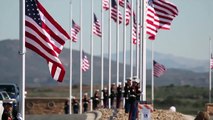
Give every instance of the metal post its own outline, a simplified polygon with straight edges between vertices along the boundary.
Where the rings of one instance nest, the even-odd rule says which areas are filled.
[[[116,52],[116,56],[117,58],[116,57],[117,63],[117,77],[116,81],[117,79],[116,84],[118,87],[119,79],[119,19],[120,21],[119,16],[119,0],[117,0],[118,5],[117,6],[117,33],[116,31],[117,37],[117,45],[116,49],[117,48]]]
[[[209,65],[210,63],[209,70],[209,103],[211,103],[211,87],[212,89],[211,84],[211,63],[212,59],[211,46],[211,38],[209,38],[209,48],[210,48],[209,52],[210,56],[210,60]]]
[[[20,46],[19,44],[20,48],[19,53],[21,56],[21,79],[19,87],[20,89],[20,97],[19,110],[21,114],[23,120],[25,120],[25,55],[26,51],[25,44],[25,2],[24,0],[20,0],[20,14],[19,33],[20,37],[19,35]]]
[[[93,94],[93,20],[94,16],[93,9],[93,0],[91,0],[91,49],[90,47],[91,51],[91,94],[90,92],[92,98]],[[93,99],[91,102],[91,112],[93,110],[92,105],[93,107],[92,103],[93,105]]]
[[[152,70],[151,74],[152,82],[151,80],[152,86],[152,104],[154,107],[154,68],[153,64],[154,58],[154,41],[152,41],[152,58],[151,56]]]
[[[109,95],[111,95],[111,89],[110,91],[111,87],[111,0],[109,0],[109,40],[108,45],[109,43],[108,47],[109,45],[109,52],[108,50],[109,58],[109,85],[108,88],[109,86],[108,92],[109,90]],[[111,101],[109,98],[109,108],[111,108]]]
[[[72,108],[71,110],[72,106],[72,29],[71,31],[72,25],[72,0],[70,0],[70,18],[69,22],[70,26],[69,24],[70,28],[69,26],[70,34],[70,39],[71,37],[70,44],[70,82],[69,80],[70,84],[69,86],[70,90],[69,101],[70,108],[69,109],[71,115],[72,113]]]
[[[124,89],[126,77],[126,8],[127,2],[128,1],[124,0],[124,22],[123,26],[124,24],[123,33],[123,40],[124,38],[123,45],[123,91]],[[123,99],[123,106],[125,106],[125,99]]]
[[[82,65],[82,34],[83,30],[82,27],[83,29],[82,24],[82,0],[80,0],[80,24],[81,28],[80,37],[80,104],[79,102],[80,108],[80,114],[82,114],[82,67],[81,69]]]
[[[142,96],[143,94],[142,99],[144,101],[146,101],[146,20],[145,22],[146,18],[146,4],[147,4],[146,0],[143,0],[143,5],[142,9],[143,7],[143,12],[142,12],[143,14],[142,19],[143,17],[142,22],[143,20],[142,25],[142,34],[143,32],[142,37],[142,44],[140,45],[144,46],[142,48],[142,57],[143,55],[142,60],[142,69],[141,73],[142,72],[141,76],[142,78],[142,82],[141,80],[142,86],[141,85],[142,91]]]
[[[102,18],[101,27],[102,34],[101,41],[101,90],[105,89],[103,88],[104,86],[104,79],[103,81],[104,77],[104,61],[103,57],[105,56],[103,56],[104,52],[103,54],[104,48],[104,17],[103,6],[102,7],[101,12],[101,20]],[[102,91],[101,94],[101,99],[103,99],[103,93]],[[101,102],[101,106],[103,106],[103,100]],[[102,6],[103,5],[103,0],[102,0]]]
[[[133,38],[132,34],[133,28],[133,10],[134,12],[133,7],[133,0],[131,0],[131,9],[132,7],[131,12],[131,19],[130,28],[131,26],[130,33],[130,61],[131,73],[131,77],[133,77],[133,40],[132,42]]]

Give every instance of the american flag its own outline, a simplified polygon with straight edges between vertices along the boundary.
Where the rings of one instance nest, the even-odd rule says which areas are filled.
[[[78,34],[80,30],[80,26],[75,23],[73,19],[72,22],[72,26],[71,30],[72,36],[72,40],[73,42],[77,42],[77,34]]]
[[[117,21],[117,12],[118,12],[119,16],[119,24],[122,23],[122,15],[120,11],[118,11],[117,10],[117,6],[118,8],[116,1],[114,0],[110,1],[113,3],[111,3],[112,7],[111,12],[111,17],[116,23]]]
[[[103,5],[102,5],[105,10],[108,10],[109,8],[109,0],[101,0],[103,1]]]
[[[136,17],[134,13],[133,16],[133,23],[132,32],[132,36],[133,44],[137,44],[137,28]]]
[[[166,72],[166,67],[165,69],[164,65],[157,63],[154,59],[153,63],[154,69],[154,75],[155,77],[159,77],[164,74],[165,70]]]
[[[87,57],[83,51],[82,58],[82,65],[81,63],[82,66],[81,67],[84,72],[85,72],[89,69],[90,65],[89,61]]]
[[[160,29],[169,30],[171,25],[172,20],[178,15],[178,10],[176,6],[174,4],[169,2],[165,0],[149,0],[148,3],[147,18],[146,23],[147,21],[147,34],[149,35],[149,39],[152,40],[154,40],[157,33],[159,28]]]
[[[134,12],[133,15],[133,25],[132,34],[132,38],[133,44],[136,44],[134,45],[139,44],[140,44],[140,33],[139,31],[138,34],[138,41],[137,38],[137,25],[140,32],[140,25],[138,24],[137,24],[136,20],[136,16]]]
[[[213,69],[213,57],[211,53],[210,65],[210,68]]]
[[[102,36],[101,30],[101,26],[100,23],[95,14],[94,13],[94,18],[93,31],[94,34],[100,37]]]
[[[125,11],[126,19],[126,25],[128,25],[130,21],[131,13],[131,5],[128,0],[126,0],[126,5],[127,3],[126,8],[126,13]],[[125,5],[124,1],[125,0],[119,0],[119,5],[124,8],[124,3]]]
[[[62,82],[65,74],[65,70],[63,65],[62,64],[62,63],[58,57],[63,48],[64,44],[65,44],[66,40],[70,39],[70,37],[67,33],[50,15],[40,3],[36,0],[25,0],[26,7],[25,8],[25,31],[26,35],[25,37],[26,43],[26,47],[32,50],[41,56],[47,61],[52,78],[57,81]]]
[[[130,22],[131,14],[132,9],[131,11],[131,6],[128,2],[127,4],[127,8],[125,13],[126,17],[126,24],[127,26]],[[127,1],[128,1],[129,0],[127,0]]]
[[[124,0],[119,0],[119,5],[123,7],[124,7],[124,3],[125,5]]]

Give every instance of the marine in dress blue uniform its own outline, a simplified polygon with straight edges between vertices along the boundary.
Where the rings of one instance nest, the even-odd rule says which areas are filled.
[[[138,88],[138,83],[139,83],[138,79],[134,78],[136,79],[133,79],[131,88],[130,89],[130,98],[129,96],[130,105],[129,120],[136,120],[137,119],[138,107],[138,102],[137,97],[138,99],[138,92],[137,94]],[[140,99],[140,96],[139,97]]]
[[[83,101],[83,111],[86,112],[88,111],[88,105],[90,101],[88,97],[88,93],[85,93],[82,101]]]
[[[116,107],[117,109],[121,107],[120,106],[122,95],[122,89],[120,81],[117,87],[116,100]]]
[[[128,81],[125,83],[124,92],[125,104],[124,109],[125,107],[125,113],[129,113],[130,107],[130,103],[129,99],[130,93],[131,82],[131,78],[129,78],[125,79]]]
[[[103,100],[104,108],[108,108],[108,103],[109,99],[108,101],[109,98],[108,91],[106,87],[102,90],[103,94]]]

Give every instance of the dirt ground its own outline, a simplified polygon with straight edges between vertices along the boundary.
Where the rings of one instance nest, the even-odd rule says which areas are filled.
[[[153,111],[151,115],[152,119],[153,120],[194,120],[194,117],[189,115],[185,115],[181,113],[177,112],[172,112],[168,110],[156,110],[154,111]],[[113,110],[111,109],[100,109],[98,110],[102,112],[102,115],[101,120],[128,120],[128,115],[130,115],[126,113],[125,114],[124,109],[119,109],[117,110],[117,114],[113,116]],[[137,115],[140,116],[140,115],[141,114]]]

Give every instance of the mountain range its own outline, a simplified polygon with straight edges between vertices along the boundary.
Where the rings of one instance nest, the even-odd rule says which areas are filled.
[[[200,72],[200,73],[204,72],[208,72],[209,70],[209,60],[199,60],[187,58],[175,56],[170,54],[165,54],[157,52],[155,52],[154,55],[154,60],[162,64],[167,68],[169,68],[182,69],[196,72]],[[149,50],[147,50],[147,68],[150,69],[151,69],[151,51]],[[127,51],[126,54],[127,57],[126,62],[128,64],[130,64],[130,51]],[[120,52],[119,55],[120,59],[119,60],[122,64],[123,60],[123,52]],[[116,54],[112,54],[112,60],[116,61]],[[135,53],[133,56],[133,58],[136,58],[136,54],[135,50],[133,53]],[[105,54],[105,57],[108,58],[108,54]],[[135,61],[135,59],[133,60]],[[133,62],[135,63],[137,62]]]
[[[208,87],[208,72],[207,74],[208,66],[208,61],[195,60],[186,58],[178,57],[171,55],[167,55],[160,53],[156,53],[155,55],[158,61],[166,66],[167,70],[165,74],[159,78],[156,78],[155,83],[158,86],[171,85],[169,84],[180,85],[188,85],[204,87]],[[27,48],[26,57],[26,86],[63,86],[69,84],[69,65],[70,61],[69,50],[70,49],[64,48],[62,52],[59,56],[62,62],[66,69],[66,74],[63,82],[61,83],[56,82],[51,78],[47,64],[45,60],[41,57],[32,51]],[[11,40],[0,40],[0,71],[1,75],[0,80],[2,82],[11,82],[19,84],[20,83],[21,65],[21,55],[18,54],[19,48],[19,40]],[[73,65],[72,74],[72,83],[78,85],[79,83],[80,60],[79,51],[73,49],[73,54],[72,67]],[[101,61],[100,56],[94,56],[94,73],[93,77],[94,84],[101,84],[100,80],[102,75],[100,74],[101,68]],[[104,83],[108,85],[108,78],[109,74],[108,65],[109,61],[106,56],[104,59]],[[112,82],[116,82],[116,62],[114,59],[116,54],[113,54],[111,75]],[[90,79],[91,73],[90,68],[88,71],[84,72],[82,76],[83,84],[90,85]],[[119,80],[123,82],[123,65],[120,61],[119,68]],[[147,83],[150,84],[151,82],[151,70],[147,68]],[[126,77],[130,76],[130,66],[126,64]],[[150,50],[147,53],[147,62],[150,57]],[[91,56],[87,53],[84,53],[88,56],[89,61]],[[129,57],[127,51],[127,58]],[[151,63],[148,62],[147,65]],[[135,67],[134,70],[135,73]]]

